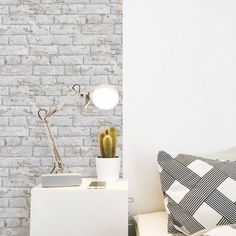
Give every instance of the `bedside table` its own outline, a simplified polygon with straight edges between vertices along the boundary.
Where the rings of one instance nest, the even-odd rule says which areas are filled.
[[[30,234],[32,236],[112,236],[128,236],[128,183],[124,180],[120,180],[116,182],[107,182],[105,189],[87,189],[90,182],[97,179],[92,179],[84,178],[81,185],[77,187],[42,188],[40,185],[31,190],[31,211]]]

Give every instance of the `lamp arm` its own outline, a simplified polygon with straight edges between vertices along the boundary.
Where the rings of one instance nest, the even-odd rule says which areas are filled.
[[[48,118],[52,116],[57,112],[60,111],[70,98],[75,96],[79,94],[80,96],[85,98],[85,108],[89,103],[90,101],[89,94],[81,94],[80,91],[80,85],[76,84],[72,87],[72,88],[69,93],[62,101],[58,103],[54,109],[48,112],[47,111],[46,109],[41,109],[38,111],[38,115],[40,119],[44,122],[44,125],[47,131],[47,136],[51,150],[52,150],[54,158],[54,166],[51,172],[51,173],[55,171],[56,173],[62,171],[63,169],[63,165],[62,160],[61,158],[52,133],[50,127],[48,123]]]
[[[67,96],[60,102],[59,102],[53,110],[48,112],[45,117],[46,118],[48,118],[55,114],[56,112],[60,111],[63,107],[68,101],[70,98],[75,96],[79,94],[81,95],[80,92],[80,85],[76,84],[75,84],[69,92]],[[76,89],[78,86],[78,90]]]
[[[48,138],[49,144],[53,153],[54,159],[54,166],[51,172],[51,173],[55,171],[56,173],[59,172],[63,170],[63,166],[61,158],[56,145],[53,134],[52,133],[50,127],[46,118],[44,118],[44,124],[46,128],[47,132],[47,136]]]

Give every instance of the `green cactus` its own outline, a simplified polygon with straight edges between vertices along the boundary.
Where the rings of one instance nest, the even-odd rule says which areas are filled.
[[[108,133],[112,139],[112,157],[115,157],[116,152],[117,138],[117,133],[115,127],[112,127],[108,129]]]
[[[104,132],[100,133],[99,138],[99,143],[100,147],[101,157],[106,158],[114,158],[116,153],[117,137],[117,133],[115,128],[113,127],[110,128],[105,130]]]
[[[105,155],[103,145],[103,140],[106,134],[103,132],[101,134],[100,132],[99,139],[99,143],[100,147],[101,157],[104,157]]]
[[[103,144],[104,152],[106,158],[111,158],[112,156],[112,138],[108,135],[106,135],[103,140]]]

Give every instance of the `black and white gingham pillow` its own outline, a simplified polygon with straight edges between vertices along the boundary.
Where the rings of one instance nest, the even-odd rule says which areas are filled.
[[[160,151],[158,155],[158,162],[162,187],[165,199],[165,203],[168,214],[168,232],[175,235],[190,235],[200,231],[213,228],[220,225],[228,225],[236,223],[236,163],[227,161],[225,162],[181,154],[175,157],[173,157],[164,151]]]

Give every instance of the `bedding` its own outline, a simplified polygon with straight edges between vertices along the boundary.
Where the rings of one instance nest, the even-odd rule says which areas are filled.
[[[138,215],[134,217],[136,222],[137,228],[137,236],[170,236],[173,234],[168,234],[167,229],[167,225],[168,217],[166,212],[153,212],[155,213],[144,214]],[[200,232],[196,235],[209,236],[223,236],[221,235],[230,236],[235,236],[236,234],[236,225],[232,226],[220,226],[210,230],[204,233],[205,232]]]
[[[162,188],[165,199],[165,204],[168,215],[168,232],[174,235],[203,235],[203,233],[217,226],[236,224],[236,163],[227,161],[223,162],[218,160],[214,160],[182,154],[180,154],[174,157],[163,151],[158,153],[158,162]],[[215,230],[228,230],[235,231],[231,226]]]
[[[170,236],[167,231],[167,213],[165,212],[156,212],[152,213],[146,214],[141,214],[134,217],[134,218],[136,222],[136,228],[137,236]]]

